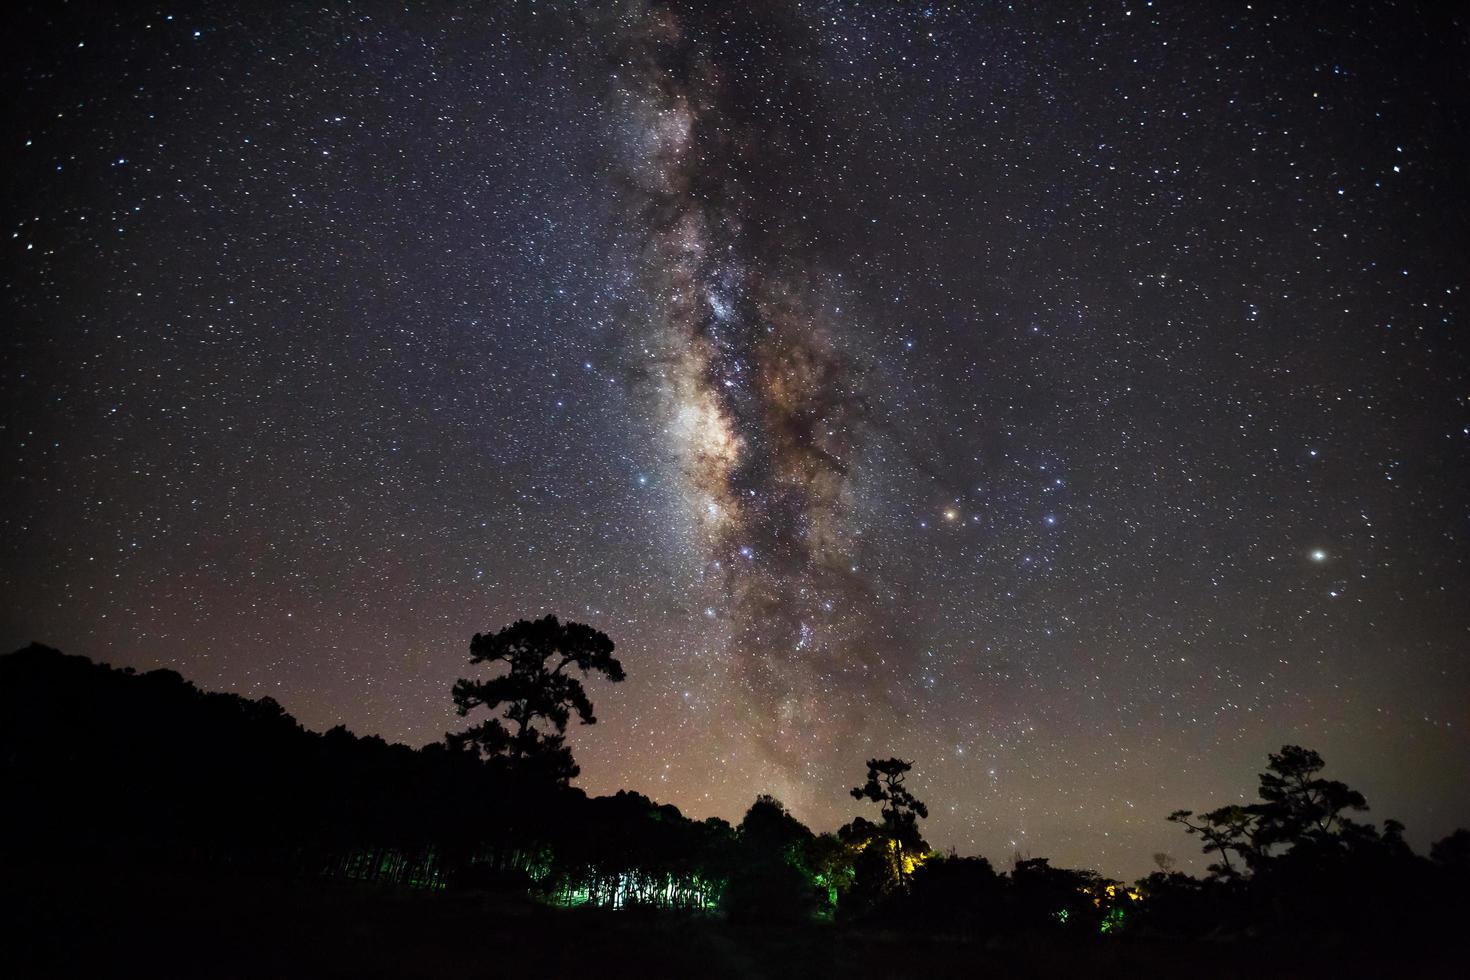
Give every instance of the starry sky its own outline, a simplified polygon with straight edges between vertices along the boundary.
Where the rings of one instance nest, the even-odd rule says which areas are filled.
[[[1118,875],[1146,874],[1160,851],[1198,869],[1196,847],[1164,815],[1249,798],[1266,753],[1290,741],[1314,747],[1419,847],[1470,821],[1470,347],[1464,336],[1470,249],[1470,21],[1415,3],[764,3],[624,2],[391,4],[40,4],[11,23],[3,72],[13,111],[5,138],[0,548],[0,645],[38,641],[119,665],[174,668],[204,687],[275,697],[304,723],[424,744],[457,725],[448,694],[474,634],[548,611],[597,626],[615,639],[628,681],[590,684],[600,723],[570,736],[589,792],[637,789],[694,815],[737,818],[758,792],[774,792],[819,830],[863,812],[847,795],[870,755],[910,757],[931,843],[1007,863],[1018,852]]]

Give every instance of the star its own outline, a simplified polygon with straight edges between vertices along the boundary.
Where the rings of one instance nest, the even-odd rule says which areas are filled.
[[[652,0],[608,5],[618,16],[524,16],[513,6],[324,2],[273,33],[213,6],[110,23],[104,45],[88,5],[30,5],[8,25],[26,98],[4,155],[14,210],[0,389],[9,394],[0,534],[1,651],[35,640],[122,666],[173,668],[203,688],[269,694],[316,731],[342,724],[416,747],[442,739],[469,637],[548,612],[587,622],[613,638],[629,677],[614,689],[590,689],[599,724],[575,735],[580,787],[593,794],[651,787],[690,815],[738,820],[757,793],[776,792],[816,831],[851,820],[849,789],[863,753],[915,753],[935,814],[926,838],[1005,862],[1018,827],[1038,856],[1128,879],[1150,872],[1152,852],[1187,853],[1163,814],[1239,794],[1249,746],[1300,738],[1393,792],[1372,805],[1420,830],[1470,808],[1470,787],[1434,776],[1470,770],[1470,744],[1424,737],[1423,718],[1453,718],[1469,702],[1467,560],[1465,185],[1454,113],[1464,38],[1386,4],[1274,5],[1269,16],[1225,4],[1193,18],[1156,3],[1109,20],[1019,3],[998,19],[974,4],[717,4]],[[1397,779],[1383,744],[1416,744],[1414,780]],[[997,794],[987,771],[1028,774]],[[1363,669],[1392,648],[1394,676]],[[1338,694],[1332,718],[1300,709]]]

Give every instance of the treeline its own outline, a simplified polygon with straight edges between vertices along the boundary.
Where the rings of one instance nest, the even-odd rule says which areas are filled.
[[[8,790],[0,846],[7,860],[74,865],[92,860],[192,861],[354,878],[414,887],[535,887],[551,901],[703,908],[719,905],[724,879],[713,874],[735,833],[725,820],[697,822],[635,793],[590,799],[581,790],[517,774],[472,752],[438,743],[415,749],[335,728],[323,734],[306,730],[271,699],[201,691],[174,671],[117,669],[34,645],[0,658],[0,778]]]
[[[36,646],[0,658],[0,778],[8,791],[0,856],[9,868],[51,866],[73,875],[117,864],[227,866],[271,873],[351,878],[419,889],[481,889],[527,895],[553,905],[700,911],[742,920],[836,919],[856,925],[980,937],[1039,932],[1073,935],[1235,935],[1268,931],[1449,929],[1469,910],[1470,834],[1460,830],[1425,857],[1412,852],[1393,821],[1379,829],[1351,818],[1367,804],[1348,787],[1323,779],[1316,754],[1289,746],[1269,760],[1258,805],[1173,815],[1218,861],[1208,878],[1194,878],[1165,869],[1131,885],[1029,858],[1000,873],[986,859],[933,853],[918,830],[927,809],[904,783],[909,764],[874,758],[853,796],[880,809],[874,821],[860,816],[834,833],[813,833],[770,796],[757,799],[737,825],[715,818],[698,821],[633,792],[598,798],[452,740],[416,750],[338,729],[308,732],[271,699],[202,692],[171,670],[133,673]],[[555,753],[561,774],[573,764],[558,740],[523,735],[513,723],[485,737]]]

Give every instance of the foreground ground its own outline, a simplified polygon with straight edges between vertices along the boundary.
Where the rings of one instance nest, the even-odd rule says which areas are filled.
[[[1205,943],[1108,939],[1068,948],[1040,938],[985,943],[856,932],[823,925],[777,928],[732,925],[717,919],[550,909],[482,894],[402,894],[314,880],[286,881],[244,874],[202,876],[95,868],[11,868],[3,889],[19,900],[5,920],[0,975],[12,977],[346,978],[609,977],[844,977],[1185,977],[1462,977],[1462,949],[1395,945],[1391,936],[1361,942]]]

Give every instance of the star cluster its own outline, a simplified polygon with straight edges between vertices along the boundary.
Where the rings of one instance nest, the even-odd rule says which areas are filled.
[[[302,721],[423,744],[456,725],[448,694],[473,634],[546,611],[597,625],[616,640],[628,682],[591,690],[600,723],[571,736],[588,790],[638,789],[695,815],[737,817],[757,792],[774,791],[818,828],[845,821],[867,755],[911,757],[932,843],[1004,862],[1016,851],[1125,876],[1149,871],[1153,852],[1195,858],[1165,813],[1248,796],[1267,750],[1308,744],[1420,846],[1470,819],[1470,573],[1470,347],[1463,337],[1470,235],[1467,23],[1421,4],[1347,3],[1316,9],[1240,3],[932,4],[631,2],[397,5],[369,1],[304,7],[69,5],[20,17],[4,71],[16,108],[6,147],[0,627],[6,650],[34,639],[120,665],[175,668],[201,685],[276,697]]]

